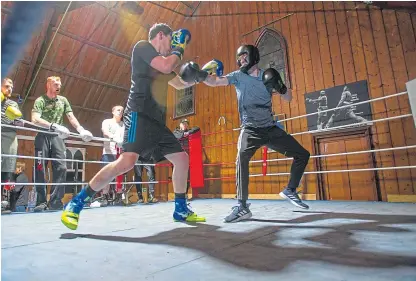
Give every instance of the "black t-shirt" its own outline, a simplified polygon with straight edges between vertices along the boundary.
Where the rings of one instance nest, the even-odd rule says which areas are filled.
[[[142,40],[137,43],[133,48],[131,62],[132,71],[130,92],[126,107],[126,112],[128,113],[133,111],[145,114],[151,118],[165,125],[166,118],[168,83],[172,79],[177,75],[173,72],[169,74],[164,74],[155,69],[150,66],[151,62],[155,57],[160,55],[150,43],[150,42]]]

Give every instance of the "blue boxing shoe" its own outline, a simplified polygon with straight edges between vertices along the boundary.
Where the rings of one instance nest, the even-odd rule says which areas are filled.
[[[95,193],[88,185],[82,189],[80,193],[75,196],[65,207],[63,212],[61,216],[61,222],[67,227],[72,230],[76,230],[78,226],[79,218],[81,212],[86,202],[93,198]]]
[[[65,207],[63,212],[61,216],[61,222],[67,227],[72,230],[76,230],[78,226],[79,219],[80,213],[84,206],[84,202],[78,198],[76,197],[70,201]]]
[[[191,210],[188,206],[185,198],[175,198],[175,210],[173,214],[173,217],[174,221],[179,222],[205,222],[207,218],[198,216],[195,212]]]

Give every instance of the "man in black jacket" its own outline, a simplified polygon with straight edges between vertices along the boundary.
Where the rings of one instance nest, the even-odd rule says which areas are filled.
[[[29,187],[27,186],[28,182],[28,178],[24,172],[25,168],[25,163],[18,162],[16,163],[15,178],[15,188],[11,190],[10,209],[14,212],[26,212],[26,210],[28,203],[29,191]]]

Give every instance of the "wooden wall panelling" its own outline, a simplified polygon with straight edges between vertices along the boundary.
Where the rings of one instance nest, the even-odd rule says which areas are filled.
[[[289,18],[290,38],[290,47],[289,47],[291,55],[291,74],[293,86],[293,90],[292,92],[293,98],[290,104],[291,106],[291,116],[298,116],[304,114],[301,110],[301,106],[300,103],[303,103],[303,95],[305,90],[304,79],[303,67],[302,62],[302,52],[300,40],[299,31],[298,20],[299,14],[295,14]],[[305,118],[298,119],[292,120],[293,124],[293,131],[289,133],[303,132],[305,127],[303,122],[307,122]],[[288,10],[292,10],[296,9],[296,4],[287,2],[289,3],[285,3]],[[307,139],[305,135],[295,136],[296,140],[304,145],[303,139]],[[287,181],[289,180],[289,176],[283,176],[281,180]],[[301,184],[304,189],[304,179]],[[291,165],[290,160],[287,164]],[[286,171],[290,171],[290,168],[289,169]]]
[[[375,176],[376,171],[364,171],[362,172],[356,172],[346,173],[349,178],[349,186],[352,200],[377,201],[378,199],[376,187]],[[346,139],[345,142],[346,151],[369,150],[370,148],[369,136],[367,134],[355,139]],[[347,155],[348,167],[350,168],[354,167],[359,169],[374,168],[373,162],[371,157],[365,157],[358,155]]]
[[[350,200],[350,195],[345,193],[345,188],[349,186],[349,181],[348,176],[345,172],[340,174],[324,174],[323,177],[324,182],[324,186],[326,190],[326,200]],[[322,141],[320,144],[320,154],[328,154],[341,152],[345,152],[345,145],[344,141],[329,140],[327,141]],[[347,169],[347,156],[340,156],[342,157],[337,157],[319,158],[324,162],[326,170],[330,170]]]
[[[336,17],[337,13],[331,12],[325,12],[330,52],[332,64],[332,68],[334,80],[334,86],[342,85],[346,83],[346,76],[344,70],[348,72],[350,70],[348,67],[349,60],[348,59],[348,50],[347,46],[342,47],[342,43],[346,44],[344,43],[349,39],[344,28],[342,28],[343,22],[337,23]],[[340,173],[338,176],[342,178],[343,184],[349,187],[350,186],[349,181],[349,173]],[[324,2],[324,10],[332,10],[336,7],[333,2]],[[347,147],[346,141],[344,144],[346,151],[349,151]],[[338,18],[342,15],[339,14],[342,12],[338,12]],[[339,31],[341,31],[341,36],[339,36]],[[342,52],[344,48],[344,57]],[[346,168],[350,167],[349,165],[344,167]],[[358,150],[356,146],[354,150]],[[348,158],[346,156],[345,160]],[[352,148],[352,145],[349,146]],[[340,159],[344,159],[343,157]],[[355,177],[355,175],[351,176]]]
[[[286,40],[287,46],[286,54],[287,56],[287,69],[289,70],[287,74],[290,78],[291,85],[290,86],[293,95],[295,94],[294,89],[292,70],[292,47],[290,37],[290,29],[289,22],[292,17],[288,17],[274,24],[274,26]],[[280,105],[281,112],[275,112],[278,113],[284,113],[286,118],[291,117],[291,103],[285,102],[276,94],[273,98],[274,104]],[[271,173],[275,173],[286,172],[290,170],[291,162],[289,161],[282,161],[278,162],[271,162],[272,164],[270,171]],[[279,176],[275,180],[277,187],[273,190],[275,190],[274,194],[278,193],[286,187],[287,183],[287,177]],[[274,9],[282,12],[283,13],[278,15],[279,17],[287,14],[287,8],[285,3],[281,2],[272,2]],[[294,131],[293,121],[289,121],[284,123],[286,131],[290,133]],[[286,158],[286,156],[278,153],[271,153],[268,158]]]
[[[205,85],[201,85],[208,89],[206,102],[203,104],[209,108],[208,110],[205,109],[208,114],[207,118],[205,118],[205,123],[208,118],[208,126],[206,132],[210,133],[216,131],[217,117],[219,101],[220,98],[219,93],[221,92],[221,88],[207,87]],[[206,58],[202,61],[209,61],[211,57],[217,53],[218,49],[218,45],[221,40],[219,36],[219,31],[216,25],[217,20],[209,21],[209,19],[205,19],[207,24],[207,30],[211,30],[211,36],[216,39],[214,43],[204,50],[204,54],[203,58]],[[210,163],[218,163],[217,159],[217,155],[220,151],[222,147],[211,147],[207,149]],[[210,194],[218,194],[218,190],[221,185],[221,180],[213,180],[209,182],[209,187],[207,191]],[[209,177],[213,177],[216,178],[220,177],[220,166],[209,166]],[[207,142],[207,146],[217,145],[221,144],[217,142],[217,134],[213,134],[208,136]],[[214,9],[215,5],[215,2],[208,2],[206,5],[210,11]]]
[[[233,27],[229,32],[230,45],[229,45],[227,58],[224,59],[228,62],[228,68],[224,73],[229,73],[238,69],[236,62],[236,52],[238,48],[242,43],[243,26],[239,24],[240,20],[240,16],[232,16],[230,20]],[[226,113],[227,125],[226,129],[234,129],[239,128],[240,123],[239,120],[239,116],[236,92],[234,86],[227,86],[228,94],[228,107]],[[226,181],[228,186],[229,193],[234,194],[236,193],[236,182],[235,178],[236,174],[236,165],[235,165],[237,154],[237,145],[232,145],[228,147],[227,154],[227,158],[223,161],[234,163],[221,168],[226,168],[228,171],[228,177],[235,177]],[[237,130],[227,133],[226,132],[227,138],[226,143],[237,143],[241,131]],[[239,2],[228,2],[230,7],[229,10],[232,13],[236,13],[239,9]]]
[[[250,189],[250,194],[264,194],[264,184],[269,179],[262,177],[251,177],[250,180],[249,191]],[[255,29],[260,25],[264,25],[264,16],[259,16],[258,14],[254,14],[249,16],[248,25],[248,30],[246,31],[251,31]],[[254,163],[249,166],[250,174],[262,174],[262,163]],[[247,36],[248,42],[250,44],[255,44],[260,34],[260,31],[255,31]],[[246,2],[247,6],[246,7],[246,12],[258,13],[258,8],[256,3],[252,3]],[[262,148],[259,148],[251,160],[262,160]]]
[[[211,111],[210,118],[210,132],[215,132],[219,130],[218,123],[217,123],[221,109],[220,104],[223,97],[223,87],[218,87],[217,89],[213,88],[210,89],[210,98],[209,96]],[[221,27],[221,21],[217,20],[213,20],[211,24],[212,31],[211,34],[212,37],[218,39],[211,47],[210,51],[207,53],[208,57],[206,61],[208,61],[214,56],[216,56],[221,53],[221,47],[223,41],[221,37],[222,32]],[[222,150],[222,146],[218,147],[212,148],[210,150],[212,153],[212,163],[219,163],[221,160]],[[222,193],[221,190],[222,180],[216,180],[212,181],[212,185],[210,189],[210,193],[215,195],[219,195]],[[215,134],[210,136],[212,145],[221,145],[221,134]],[[218,2],[210,1],[209,4],[209,9],[215,13],[219,12],[218,6]],[[221,177],[221,166],[214,166],[210,168],[214,171],[214,177]]]
[[[383,22],[381,11],[377,9],[373,9],[370,13],[371,20],[372,37],[374,41],[375,55],[375,59],[377,64],[377,69],[373,69],[369,79],[369,88],[372,98],[388,95],[394,93],[393,84],[393,75]],[[390,133],[395,126],[395,122],[378,122],[372,127],[372,131],[375,132],[373,136],[375,148],[387,148],[393,146],[392,139]],[[397,98],[390,98],[385,100],[371,104],[374,119],[380,119],[396,115],[398,105]],[[383,200],[387,200],[387,193],[397,193],[397,174],[396,170],[377,172],[380,179],[380,192]],[[395,166],[394,152],[384,152],[382,153],[376,153],[378,161],[378,165],[387,166]]]
[[[264,15],[260,15],[257,13],[261,12],[256,4],[257,3],[250,3],[249,8],[247,12],[251,11],[258,14],[250,15],[250,21],[251,25],[248,31],[251,31],[266,23]],[[251,193],[264,194],[265,190],[265,184],[270,180],[269,177],[255,177],[250,179],[250,182],[252,182],[252,186],[253,192]],[[254,163],[250,165],[250,174],[262,174],[262,163]],[[256,31],[247,36],[250,44],[255,44],[255,43],[260,35],[261,31],[257,29]],[[252,160],[262,160],[263,156],[263,147],[261,147],[253,156]]]
[[[198,121],[202,123],[199,124],[203,133],[207,133],[211,132],[209,115],[210,115],[212,109],[211,106],[212,106],[209,99],[213,91],[211,87],[207,87],[205,84],[201,84],[196,87],[197,92],[197,96],[196,102],[201,104],[200,111],[201,117],[202,118]],[[206,60],[207,61],[212,53],[211,50],[211,44],[210,44],[204,40],[213,40],[209,33],[201,38],[202,43],[199,47],[199,51],[194,49],[192,56],[199,56],[198,60],[202,66]],[[213,163],[212,154],[212,150],[215,148],[208,148],[206,147],[212,144],[211,139],[213,138],[209,135],[202,138],[203,142],[202,143],[205,160],[205,163]],[[211,22],[208,18],[204,18],[198,21],[198,26],[200,30],[213,30],[210,24]],[[208,194],[213,183],[213,181],[205,181],[205,187],[199,190],[199,193]],[[207,178],[213,177],[213,173],[211,173],[212,167],[210,166],[204,166],[204,177]],[[209,2],[202,4],[208,9],[209,7]]]
[[[263,180],[264,183],[263,187],[263,191],[258,193],[265,194],[272,194],[272,186],[275,185],[276,179],[269,176],[267,177],[263,177],[258,180]],[[271,11],[272,9],[271,2],[256,2],[257,6],[257,10],[260,12]],[[263,14],[258,16],[259,23],[259,26],[262,26],[272,21],[273,20],[273,16],[269,14]],[[273,98],[272,97],[273,109],[277,108],[281,109],[279,105],[275,106],[273,102],[274,102]],[[262,165],[261,163],[256,165],[260,168],[259,173],[262,173]],[[273,26],[268,26],[269,28]],[[262,159],[262,155],[260,159]],[[262,30],[259,31],[262,32]],[[260,149],[263,150],[263,148]]]
[[[406,79],[403,78],[404,73],[399,73],[402,71],[397,69],[405,67],[403,60],[403,56],[400,39],[398,38],[399,32],[394,11],[383,11],[384,25],[385,26],[387,43],[389,54],[391,70],[393,70],[392,77],[394,79],[386,83],[390,86],[386,91],[387,96],[388,95],[396,93],[400,86],[402,90],[405,90],[405,85]],[[390,124],[392,143],[393,148],[394,147],[407,145],[402,135],[406,136],[406,132],[404,132],[403,123],[406,120],[392,120]],[[399,194],[408,194],[412,192],[411,173],[409,169],[405,170],[397,170]],[[402,97],[390,98],[386,101],[389,109],[388,114],[390,116],[396,116],[401,114],[402,102]],[[410,165],[406,151],[393,151],[396,166],[401,166]],[[403,86],[398,85],[398,81],[402,81]]]
[[[317,46],[310,46],[309,32],[307,24],[307,20],[306,13],[302,12],[297,14],[297,18],[300,44],[301,48],[302,56],[301,55],[303,74],[304,79],[299,79],[300,83],[299,84],[299,111],[300,115],[305,114],[306,110],[304,100],[304,94],[314,91],[315,87],[313,69],[311,49]],[[303,193],[315,194],[316,188],[316,175],[311,175],[309,176],[305,176],[303,181],[301,183],[303,186]],[[301,144],[313,155],[313,143],[312,136],[309,134],[302,135]],[[307,131],[308,129],[307,118],[300,118],[301,126],[301,131]],[[313,159],[308,164],[307,171],[316,171]],[[299,7],[302,11],[306,9],[305,3]]]
[[[320,90],[325,88],[324,83],[322,64],[321,57],[321,52],[319,44],[317,25],[315,18],[316,13],[306,13],[306,23],[308,28],[309,40],[313,73],[314,90]],[[317,182],[318,178],[317,175],[311,175],[306,177],[308,185],[308,193],[313,193],[318,194],[318,189]],[[317,170],[317,166],[316,165],[317,161],[311,158],[308,169],[312,169]],[[305,2],[305,10],[313,10],[313,2]],[[310,151],[312,155],[316,153],[313,145]]]
[[[368,137],[371,137],[375,149],[380,148],[379,144],[381,139],[383,139],[382,142],[390,142],[391,147],[391,140],[386,138],[385,132],[389,130],[389,125],[386,121],[382,123],[375,123],[370,129],[371,135]],[[346,49],[347,53],[345,53],[343,57],[348,57],[347,63],[344,63],[345,75],[346,79],[346,83],[351,83],[357,80],[353,58],[351,59],[352,67],[348,69],[349,63],[349,58],[350,52]],[[385,101],[370,104],[373,113],[372,118],[375,119],[384,118],[386,117],[386,113]],[[392,157],[385,157],[379,153],[375,153],[367,155],[376,161],[376,166],[378,162],[381,166],[383,162],[388,161]],[[382,95],[382,91],[380,87],[377,87],[377,85],[380,81],[374,83],[374,87],[370,89],[370,84],[369,87],[369,96],[378,97]],[[342,12],[346,15],[345,22],[343,17],[339,27],[342,27],[344,24],[347,28],[347,32],[350,33],[350,31],[347,23],[347,19],[351,12],[352,11]],[[385,187],[383,181],[379,181],[378,183],[380,186],[380,194],[382,194],[382,199],[385,193]],[[345,46],[349,48],[352,53],[352,43],[347,38],[344,45],[341,42],[341,47]],[[378,176],[379,179],[384,177],[384,172],[375,172]],[[391,177],[391,173],[395,174],[395,171],[386,171],[385,173],[387,177]],[[338,1],[336,5],[344,6],[345,8],[345,3],[338,3]]]
[[[264,177],[265,183],[265,193],[272,194],[278,194],[282,188],[281,179],[280,177],[269,177]],[[284,107],[284,105],[290,106],[288,102],[283,102],[278,95],[272,95],[272,101],[274,114],[282,114],[286,113]],[[285,166],[285,163],[281,162],[267,162],[267,173],[276,173],[283,172],[279,170],[281,166]],[[266,12],[271,10],[276,12],[279,11],[279,2],[263,2],[264,6],[262,11]],[[266,24],[282,16],[283,16],[283,12],[282,14],[264,14]],[[281,20],[271,25],[268,25],[266,28],[282,33]],[[267,159],[273,159],[281,157],[276,153],[267,153]],[[261,14],[258,18],[262,18]],[[281,120],[283,118],[279,116]],[[287,123],[283,124],[287,126]]]
[[[399,92],[406,91],[405,83],[416,78],[416,48],[415,43],[416,41],[415,36],[416,32],[413,32],[411,19],[409,13],[397,11],[396,14],[400,36],[402,49],[403,53],[401,66],[405,68],[401,75],[396,84],[396,90]],[[404,128],[406,145],[413,145],[416,141],[416,131],[415,126],[410,117],[402,120]],[[407,96],[401,96],[401,103],[403,107],[400,114],[407,114],[411,111]],[[407,157],[409,160],[409,164],[413,166],[416,165],[416,149],[407,149]],[[416,169],[410,169],[412,182],[416,181]],[[416,191],[416,187],[414,185],[408,190],[413,195]]]
[[[333,62],[331,58],[331,52],[329,31],[327,29],[327,24],[326,13],[322,2],[313,2],[314,11],[316,9],[315,15],[317,39],[317,45],[316,45],[319,49],[319,59],[316,63],[318,67],[317,71],[319,71],[319,65],[321,66],[322,72],[317,74],[321,77],[319,86],[315,84],[315,90],[327,89],[334,86]],[[316,154],[320,154],[329,153],[324,151],[316,151]],[[322,178],[329,180],[329,176],[325,173]],[[325,164],[325,169],[332,169],[334,168]],[[319,160],[315,161],[310,161],[312,165],[318,161],[327,161],[325,160]],[[333,17],[333,25],[335,25],[335,20]],[[328,160],[330,164],[332,161],[337,161],[335,160]],[[320,191],[316,190],[316,194],[318,195]],[[333,112],[328,112],[329,117]],[[342,176],[340,174],[336,176]],[[327,192],[326,196],[329,196]],[[319,179],[321,177],[316,177]]]
[[[217,58],[222,61],[224,66],[224,75],[229,73],[231,68],[232,56],[232,50],[234,46],[233,40],[235,35],[232,28],[226,28],[233,26],[233,22],[237,19],[233,16],[228,17],[224,17],[223,31],[226,38],[224,38],[223,55]],[[234,93],[231,93],[231,87],[227,86],[224,89],[222,100],[223,106],[219,115],[225,117],[225,125],[223,120],[220,127],[222,139],[221,143],[228,143],[233,142],[232,138],[232,134],[224,131],[233,127],[229,126],[231,119],[229,115],[231,111],[231,95]],[[230,162],[230,156],[231,146],[223,146],[222,157],[219,162]],[[228,180],[222,180],[222,194],[226,194],[235,193],[235,187],[232,191]],[[222,177],[229,177],[234,175],[234,173],[230,173],[229,166],[218,166],[218,169],[221,169],[221,173]],[[235,3],[225,2],[223,6],[222,12],[228,12]]]
[[[222,21],[215,21],[216,23],[215,29],[219,32],[213,35],[217,38],[223,38],[218,41],[217,47],[215,53],[215,57],[226,54],[228,53],[226,51],[228,46],[227,41],[224,37],[227,32],[226,26],[227,20],[225,17]],[[224,131],[224,126],[222,123],[218,124],[218,121],[225,111],[225,107],[227,91],[226,87],[220,87],[219,92],[216,93],[218,108],[214,119],[215,125],[212,131]],[[217,154],[216,159],[216,163],[221,163],[226,156],[226,152],[229,147],[225,146],[221,146]],[[218,188],[217,193],[219,195],[226,193],[226,188],[225,184],[222,180],[216,182],[220,184],[216,187]],[[215,135],[217,144],[224,144],[226,136],[222,132]],[[223,12],[224,6],[223,8],[220,2],[215,2],[214,10],[217,14]],[[226,173],[225,169],[220,166],[214,166],[219,171],[218,176],[221,177],[225,177]],[[210,57],[214,59],[214,56]]]
[[[333,77],[334,81],[333,82],[335,86],[344,84],[345,82],[343,68],[343,64],[341,56],[340,48],[340,44],[337,32],[337,27],[335,17],[335,12],[325,12],[325,16],[328,35],[330,53],[332,65]],[[333,10],[333,2],[324,2],[323,6],[325,11],[328,10]]]

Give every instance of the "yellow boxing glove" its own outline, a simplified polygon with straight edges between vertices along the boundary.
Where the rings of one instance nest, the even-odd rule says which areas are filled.
[[[12,106],[8,106],[5,111],[5,113],[6,117],[13,121],[18,118],[22,117],[22,115],[21,111],[17,108]]]
[[[209,62],[205,64],[201,69],[209,73],[208,74],[212,75],[216,75],[219,77],[223,75],[223,72],[224,68],[223,64],[220,60],[214,59]]]

